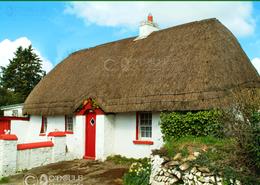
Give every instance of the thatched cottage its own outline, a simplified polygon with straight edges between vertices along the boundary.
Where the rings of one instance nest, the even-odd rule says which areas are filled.
[[[153,17],[149,15],[148,20],[143,22],[140,27],[140,36],[121,40],[78,51],[73,53],[56,66],[33,90],[24,103],[23,113],[31,116],[29,122],[21,134],[16,135],[24,142],[45,141],[48,133],[54,131],[64,131],[66,135],[67,152],[71,153],[75,158],[103,159],[112,154],[118,154],[129,157],[141,157],[148,156],[152,149],[160,147],[162,143],[159,121],[159,115],[161,111],[190,110],[202,110],[230,105],[230,91],[238,87],[258,87],[259,75],[233,34],[222,24],[216,18],[193,22],[161,30],[153,21]]]

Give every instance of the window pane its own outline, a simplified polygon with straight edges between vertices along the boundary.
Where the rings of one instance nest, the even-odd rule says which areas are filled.
[[[73,116],[65,116],[66,132],[67,131],[73,131]]]
[[[148,112],[143,112],[145,113],[140,113],[139,116],[140,121],[139,122],[140,133],[141,137],[152,137],[152,113]]]

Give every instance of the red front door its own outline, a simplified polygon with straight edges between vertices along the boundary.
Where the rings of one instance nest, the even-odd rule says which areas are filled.
[[[4,134],[5,132],[3,131],[8,130],[10,130],[10,121],[6,120],[8,121],[0,121],[0,134]]]
[[[95,159],[95,148],[96,130],[96,114],[93,112],[89,112],[86,116],[86,130],[85,149],[85,158],[90,159]]]

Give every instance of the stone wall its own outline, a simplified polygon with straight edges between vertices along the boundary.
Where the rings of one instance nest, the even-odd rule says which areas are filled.
[[[209,169],[206,167],[195,166],[191,166],[189,162],[196,159],[196,157],[201,154],[198,152],[194,152],[194,154],[189,156],[185,158],[182,158],[180,153],[176,154],[171,160],[167,157],[162,157],[158,155],[151,155],[151,168],[150,185],[170,185],[174,184],[195,185],[224,185],[223,178],[219,175],[211,173]],[[241,185],[241,182],[237,180],[230,180],[231,184],[236,185]]]

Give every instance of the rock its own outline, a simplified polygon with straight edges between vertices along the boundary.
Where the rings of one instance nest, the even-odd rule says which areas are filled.
[[[188,169],[190,167],[188,163],[183,163],[183,164],[179,166],[180,170],[184,171]]]
[[[213,176],[211,176],[209,182],[211,183],[215,183],[215,177]]]
[[[212,173],[202,173],[203,176],[212,176],[214,174]]]
[[[196,173],[197,171],[196,167],[194,167],[191,169],[191,173]]]
[[[190,155],[187,157],[187,161],[192,161],[196,159],[197,158],[193,155]]]
[[[208,183],[210,182],[210,178],[209,177],[205,177],[205,182]]]
[[[182,156],[181,153],[177,153],[173,158],[173,160],[181,160]]]
[[[171,160],[169,158],[164,156],[164,157],[161,158],[165,159],[163,160],[167,162]]]
[[[175,166],[179,165],[179,162],[177,161],[170,161],[166,163],[165,166],[169,166],[167,167],[171,166]]]
[[[205,178],[201,176],[199,178],[198,176],[198,181],[203,182],[201,183],[205,183]]]
[[[162,168],[163,172],[167,172],[167,169],[163,168],[163,170]]]
[[[181,175],[182,177],[181,172],[177,171],[173,174],[179,179],[181,179]]]
[[[193,155],[197,158],[200,154],[200,152],[194,152]]]
[[[169,181],[172,185],[173,184],[179,181],[179,179],[175,177],[174,177]]]
[[[172,175],[171,174],[167,172],[166,173],[165,171],[164,176],[168,177]]]
[[[188,177],[191,181],[193,179],[193,175],[191,174],[190,173]]]
[[[201,176],[202,174],[200,171],[196,173],[196,176]]]
[[[242,185],[240,181],[239,180],[235,180],[235,184],[238,185]]]
[[[205,173],[209,173],[211,171],[206,167],[199,167],[198,170]]]

